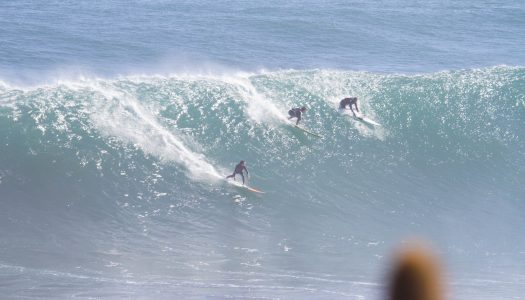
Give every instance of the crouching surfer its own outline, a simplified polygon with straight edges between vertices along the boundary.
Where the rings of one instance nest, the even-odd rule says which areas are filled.
[[[351,97],[349,98],[345,98],[340,101],[339,109],[346,109],[347,106],[350,106],[349,107],[352,112],[355,117],[356,115],[353,109],[352,108],[353,105],[358,113],[359,111],[357,103],[358,100],[357,97]]]
[[[306,107],[302,106],[304,107],[298,108],[293,108],[288,111],[289,115],[288,119],[295,118],[297,118],[296,125],[298,125],[300,120],[301,120],[301,115],[306,112]]]
[[[235,169],[232,175],[227,176],[226,179],[233,178],[235,181],[235,176],[236,174],[240,174],[242,178],[243,186],[245,182],[243,171],[246,171],[247,176],[249,173],[245,165],[245,164],[244,160],[241,160],[240,163],[235,166]]]

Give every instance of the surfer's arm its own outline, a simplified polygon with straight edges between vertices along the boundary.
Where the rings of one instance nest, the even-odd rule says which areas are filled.
[[[244,167],[244,171],[245,169],[247,176],[249,173],[246,167]]]

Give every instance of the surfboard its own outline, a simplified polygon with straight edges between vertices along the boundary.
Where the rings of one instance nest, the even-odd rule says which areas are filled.
[[[310,131],[304,128],[299,126],[292,122],[288,122],[290,125],[306,133],[319,138],[323,138],[324,137],[320,135]]]
[[[227,182],[234,186],[245,189],[252,192],[257,193],[263,194],[266,193],[262,191],[257,189],[243,184],[232,180],[227,180]]]
[[[365,123],[370,125],[377,126],[382,126],[382,125],[364,115],[360,114],[361,113],[356,112],[355,116],[351,113],[347,113],[348,109],[342,110],[341,108],[342,114],[343,114],[350,117],[354,118],[354,119]]]
[[[356,116],[355,118],[363,122],[376,126],[380,126],[382,125],[364,115],[356,114]]]

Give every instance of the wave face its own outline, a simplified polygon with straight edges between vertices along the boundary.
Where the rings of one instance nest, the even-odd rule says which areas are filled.
[[[497,295],[518,296],[525,291],[522,274],[525,243],[523,238],[525,199],[525,142],[525,69],[517,67],[495,67],[483,69],[441,72],[412,76],[330,70],[287,71],[217,75],[130,76],[118,79],[87,79],[22,89],[0,83],[0,267],[4,283],[0,290],[9,297],[59,298],[82,297],[119,298],[201,298],[205,296],[331,299],[353,297],[375,298],[380,293],[381,278],[392,249],[406,237],[419,236],[431,241],[441,254],[452,279],[454,293],[463,299],[489,299],[495,290]],[[267,192],[261,197],[226,184],[220,178],[230,173],[239,159],[245,159],[251,175],[250,184]],[[348,96],[359,96],[361,111],[384,125],[376,129],[339,114],[335,109],[339,100]],[[309,107],[303,125],[324,136],[324,140],[310,137],[284,123],[288,108],[305,104]]]

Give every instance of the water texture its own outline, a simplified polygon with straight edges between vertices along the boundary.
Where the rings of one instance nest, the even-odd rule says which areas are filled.
[[[525,200],[525,130],[524,5],[516,0],[503,3],[461,1],[309,2],[184,2],[155,1],[73,2],[7,1],[0,3],[0,291],[3,299],[246,299],[380,299],[391,255],[399,244],[416,236],[429,241],[442,259],[451,299],[522,299],[525,289],[525,243],[523,238]],[[362,112],[383,125],[376,128],[337,113],[338,101],[347,96],[358,96]],[[223,179],[242,158],[250,171],[249,184],[267,192],[260,196],[228,184]],[[317,139],[285,123],[289,107],[308,106],[302,125],[325,138]]]

